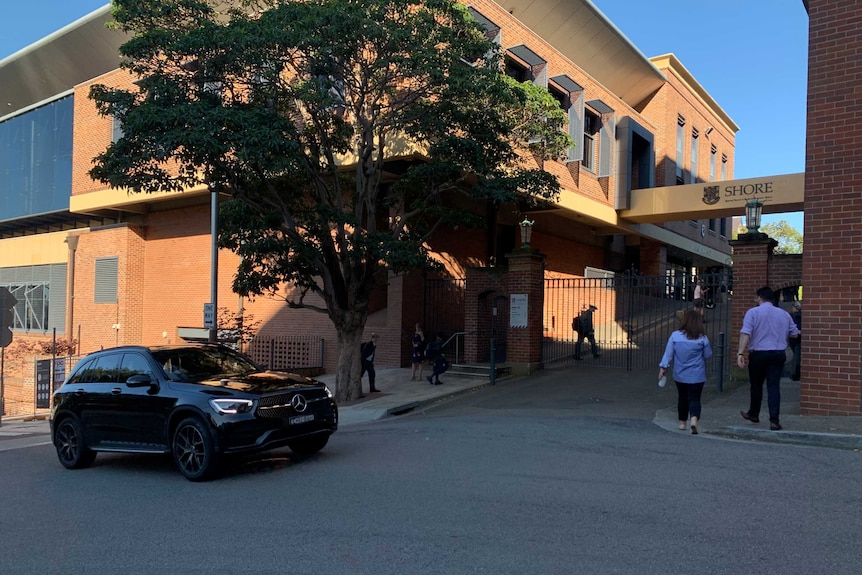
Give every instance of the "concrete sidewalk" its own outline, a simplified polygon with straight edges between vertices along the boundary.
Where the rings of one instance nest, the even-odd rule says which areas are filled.
[[[698,426],[700,433],[736,439],[788,443],[846,449],[862,450],[862,417],[800,416],[800,384],[784,378],[781,385],[782,401],[781,415],[782,431],[770,431],[765,395],[759,424],[748,423],[739,415],[740,410],[747,409],[749,401],[749,387],[747,383],[729,384],[724,392],[719,393],[710,385],[704,392],[702,417]],[[378,369],[376,385],[382,392],[368,395],[358,401],[339,405],[340,427],[375,421],[404,414],[424,406],[478,390],[490,384],[487,380],[443,375],[443,385],[430,385],[426,380],[410,381],[410,368]],[[610,397],[619,407],[655,391],[657,404],[667,406],[656,410],[653,423],[672,433],[691,433],[677,430],[676,391],[671,382],[666,389],[657,389],[655,374],[644,372],[626,372],[606,368],[580,365],[571,367],[561,366],[539,373],[550,382],[559,381],[570,385],[573,379],[579,381],[577,388],[603,391],[606,396],[611,393],[621,397]],[[46,420],[3,417],[0,429],[0,451],[22,444],[48,442],[49,427]],[[317,379],[334,387],[335,374],[326,374]],[[617,385],[615,391],[608,391],[607,381],[625,381]],[[506,385],[519,385],[519,380],[506,379]],[[367,378],[363,383],[363,389],[367,389]]]

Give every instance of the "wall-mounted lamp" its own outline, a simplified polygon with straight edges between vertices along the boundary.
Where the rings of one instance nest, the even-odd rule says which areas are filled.
[[[532,227],[535,222],[530,220],[525,216],[523,220],[519,224],[521,231],[521,242],[522,240],[521,248],[530,247],[531,235]]]
[[[763,203],[755,198],[753,198],[747,202],[745,207],[746,213],[746,226],[748,234],[758,234],[759,231],[762,213]]]

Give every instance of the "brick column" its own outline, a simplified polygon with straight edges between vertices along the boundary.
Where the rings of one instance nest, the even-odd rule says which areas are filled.
[[[731,364],[735,364],[735,358],[738,348],[740,331],[745,312],[755,305],[756,292],[759,288],[770,285],[769,270],[769,263],[778,242],[764,234],[741,234],[738,240],[733,240],[729,242],[733,249],[733,296],[734,302],[731,323],[730,345],[729,352],[735,357]]]
[[[493,335],[492,324],[494,320],[493,310],[497,296],[505,294],[506,286],[506,268],[467,268],[466,273],[465,300],[465,354],[464,358],[466,363],[482,363],[490,360],[490,340]]]
[[[641,275],[648,276],[664,276],[666,271],[666,246],[658,242],[641,237],[639,252],[639,271]]]
[[[862,107],[859,83],[862,67],[858,52],[862,39],[862,4],[857,0],[809,0],[809,32],[807,128],[804,213],[805,237],[803,264],[804,310],[802,353],[801,411],[807,415],[862,415],[862,332],[859,325],[862,303],[857,296],[862,285],[862,269],[858,255],[862,249],[862,168],[862,124],[859,111]]]
[[[520,248],[506,255],[509,263],[509,270],[507,281],[510,305],[514,297],[521,295],[527,295],[526,327],[511,327],[512,318],[510,318],[507,334],[508,355],[506,360],[512,367],[513,374],[528,374],[541,368],[543,335],[544,277],[544,266],[545,256],[532,248]]]

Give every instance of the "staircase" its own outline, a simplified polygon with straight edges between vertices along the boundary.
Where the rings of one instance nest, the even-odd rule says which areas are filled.
[[[468,378],[490,380],[491,370],[489,364],[464,364],[452,363],[445,375],[464,378]],[[511,375],[511,367],[507,364],[497,364],[495,378],[500,379],[507,377]]]

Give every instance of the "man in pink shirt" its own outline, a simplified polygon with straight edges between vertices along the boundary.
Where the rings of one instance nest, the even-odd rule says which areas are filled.
[[[762,287],[756,291],[758,305],[748,310],[743,319],[737,358],[739,367],[743,368],[748,365],[750,384],[750,406],[748,411],[741,411],[742,418],[754,423],[758,423],[763,393],[763,383],[766,382],[771,431],[782,430],[779,419],[780,411],[780,379],[786,359],[786,350],[788,338],[796,338],[801,333],[788,312],[774,305],[774,291],[768,287]],[[746,348],[749,352],[747,362],[745,354]]]

